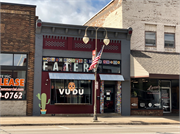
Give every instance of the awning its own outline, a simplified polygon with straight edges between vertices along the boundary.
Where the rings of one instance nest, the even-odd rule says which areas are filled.
[[[151,75],[151,74],[176,75],[180,75],[180,61],[179,63],[180,58],[180,54],[178,53],[157,52],[151,52],[143,51],[131,50],[131,65],[131,77],[138,78],[150,77]]]
[[[130,58],[130,76],[135,78],[142,77],[149,77],[149,74],[141,64],[131,55]]]
[[[95,78],[94,74],[85,74],[71,73],[49,73],[49,78],[52,79],[64,79],[79,80],[94,80]]]
[[[113,75],[107,74],[109,75],[105,74],[99,74],[101,80],[110,81],[124,81],[124,79],[122,75]]]

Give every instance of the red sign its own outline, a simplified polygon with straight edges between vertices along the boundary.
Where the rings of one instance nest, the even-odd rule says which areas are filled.
[[[95,56],[96,52],[95,54],[95,50],[92,51],[92,56]]]

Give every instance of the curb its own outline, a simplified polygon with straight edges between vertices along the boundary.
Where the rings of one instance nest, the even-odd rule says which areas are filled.
[[[46,126],[61,125],[179,125],[180,123],[167,123],[163,122],[155,123],[144,123],[146,122],[140,123],[130,123],[132,122],[128,123],[100,123],[94,122],[96,123],[62,123],[48,124],[0,124],[0,126]]]

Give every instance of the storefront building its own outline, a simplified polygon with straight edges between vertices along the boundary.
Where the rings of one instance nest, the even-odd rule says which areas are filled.
[[[36,33],[36,40],[35,63],[34,82],[33,115],[39,115],[43,113],[50,114],[93,114],[94,98],[94,89],[95,85],[94,80],[95,78],[94,71],[87,71],[92,62],[92,52],[95,48],[95,37],[96,31],[92,28],[87,29],[87,35],[91,40],[85,45],[82,40],[85,32],[86,26],[69,25],[41,22],[41,20],[37,20]],[[97,92],[97,113],[118,113],[124,115],[130,115],[130,40],[132,29],[118,29],[106,28],[109,40],[111,40],[108,46],[105,46],[101,59],[99,62],[97,73],[97,79],[98,83],[96,83]],[[97,33],[97,51],[99,52],[103,45],[103,40],[105,36],[105,30],[101,27]],[[43,99],[45,103],[41,103]]]
[[[131,66],[131,79],[131,114],[134,115],[154,115],[158,116],[167,115],[178,115],[179,113],[179,80],[180,64],[175,61],[179,61],[180,57],[179,53],[169,53],[163,52],[159,53],[155,52],[133,51],[132,49],[131,54]]]
[[[35,40],[35,10],[36,6],[32,5],[28,5],[8,3],[1,3],[1,10],[0,8],[1,15],[1,43],[0,64],[1,68],[0,81],[0,112],[1,116],[13,116],[32,115],[33,92],[34,74],[34,62]]]
[[[180,20],[178,16],[180,1],[173,1],[165,0],[161,1],[155,0],[113,0],[98,12],[83,25],[88,26],[106,27],[117,28],[123,28],[132,27],[133,31],[131,39],[131,58],[130,62],[131,70],[131,76],[132,80],[131,85],[131,90],[132,95],[131,102],[131,115],[158,115],[156,116],[165,115],[176,115],[179,111],[179,84],[180,66],[179,62],[180,58],[180,24],[179,26]],[[164,85],[167,81],[169,84]],[[170,10],[172,11],[167,13],[166,12]]]

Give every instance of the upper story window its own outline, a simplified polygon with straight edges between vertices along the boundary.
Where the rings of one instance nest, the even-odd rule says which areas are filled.
[[[4,53],[0,53],[0,65],[3,66],[26,66],[27,55],[25,54],[12,54]]]
[[[173,33],[165,33],[164,36],[164,44],[165,46],[163,47],[167,47],[174,48],[175,46],[175,34]]]
[[[154,46],[152,47],[156,46],[156,32],[145,32],[145,46]]]

